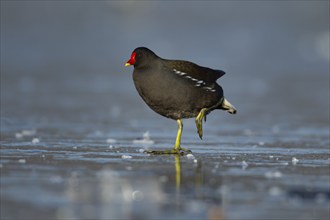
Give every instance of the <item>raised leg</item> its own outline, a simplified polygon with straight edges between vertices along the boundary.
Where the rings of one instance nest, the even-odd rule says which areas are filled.
[[[183,124],[181,119],[178,119],[177,122],[178,126],[178,130],[174,147],[175,148],[170,150],[156,151],[155,150],[149,151],[145,151],[146,153],[155,154],[180,154],[182,155],[186,153],[191,153],[191,151],[187,149],[183,148],[181,148],[181,137],[183,128]]]
[[[206,115],[208,114],[215,109],[221,109],[226,110],[230,113],[232,114],[236,114],[236,110],[232,104],[227,101],[223,96],[216,104],[208,108],[205,108],[201,109],[195,120],[198,134],[199,134],[200,139],[202,139],[203,133],[202,124],[202,120],[206,121]]]

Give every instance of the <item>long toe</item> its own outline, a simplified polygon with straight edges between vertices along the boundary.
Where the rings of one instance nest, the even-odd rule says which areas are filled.
[[[174,149],[170,149],[172,150],[147,150],[143,152],[145,153],[159,155],[163,154],[164,155],[180,155],[182,154],[180,150]]]
[[[202,124],[202,120],[201,119],[197,119],[196,122],[197,132],[200,138],[201,139],[202,139],[203,133]]]
[[[157,155],[183,155],[187,154],[192,153],[192,151],[188,149],[184,148],[180,148],[178,149],[162,150],[145,150],[144,153],[152,154]]]

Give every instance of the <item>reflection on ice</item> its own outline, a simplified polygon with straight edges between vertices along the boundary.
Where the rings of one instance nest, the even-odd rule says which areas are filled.
[[[133,219],[131,217],[144,219],[157,218],[162,209],[162,205],[166,200],[167,198],[162,189],[160,184],[156,178],[146,178],[144,181],[124,178],[117,172],[106,167],[105,169],[97,173],[97,180],[86,180],[74,175],[69,179],[66,192],[65,193],[70,201],[69,205],[61,208],[58,212],[58,218],[82,218],[105,219]]]
[[[209,181],[203,179],[203,173],[201,173],[201,163],[195,170],[196,174],[195,179],[185,178],[185,169],[183,169],[180,156],[171,157],[173,175],[150,176],[146,176],[142,179],[134,175],[132,169],[127,169],[130,174],[124,176],[122,172],[117,171],[110,166],[106,166],[101,170],[96,172],[95,178],[84,178],[83,174],[79,172],[73,172],[66,182],[64,195],[67,200],[66,205],[61,206],[57,212],[57,218],[65,219],[72,218],[114,219],[155,219],[165,215],[167,219],[175,218],[222,219],[224,214],[221,205],[221,190],[214,192],[203,189],[204,181]],[[57,183],[63,184],[62,181]]]

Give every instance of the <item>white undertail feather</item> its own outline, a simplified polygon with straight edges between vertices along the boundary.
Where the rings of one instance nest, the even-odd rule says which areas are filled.
[[[221,107],[225,110],[231,114],[236,114],[237,110],[236,109],[230,102],[225,99],[224,100],[222,103],[222,106]]]

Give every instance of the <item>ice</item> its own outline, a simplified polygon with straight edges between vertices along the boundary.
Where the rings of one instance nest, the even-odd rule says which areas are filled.
[[[105,141],[108,143],[113,144],[117,142],[117,140],[115,139],[109,138]]]
[[[23,138],[23,134],[20,133],[16,133],[15,136],[18,140],[19,139]]]
[[[294,156],[292,159],[292,164],[295,165],[300,161],[296,158]]]
[[[109,144],[109,149],[114,149],[115,147],[116,146],[110,145]]]
[[[133,140],[133,143],[136,144],[154,144],[154,141],[150,139],[150,135],[148,130],[147,132],[143,133],[143,138],[141,139],[137,139]]]
[[[167,182],[168,181],[168,177],[166,176],[160,176],[159,179],[160,182]]]
[[[154,144],[154,141],[153,140],[143,139],[137,139],[132,141],[134,142],[132,143],[137,144],[149,144],[147,145],[151,144]]]
[[[130,155],[122,155],[122,159],[131,159],[133,157]]]
[[[147,132],[143,133],[143,138],[146,139],[150,139],[150,135],[149,131],[145,131]]]
[[[93,131],[88,133],[87,136],[88,137],[101,137],[105,136],[104,132],[99,130],[95,130]]]
[[[242,161],[241,164],[243,170],[244,170],[248,167],[248,163],[246,161]]]
[[[320,204],[325,203],[329,200],[328,199],[325,193],[319,193],[317,194],[315,199],[316,203]]]
[[[144,153],[145,151],[145,150],[141,148],[140,150],[139,148],[139,153]]]
[[[41,141],[37,138],[33,138],[31,142],[34,144],[36,144],[40,142]]]
[[[25,136],[32,136],[36,134],[36,130],[34,129],[30,130],[23,130],[20,132],[15,133],[15,137],[18,139],[20,139],[24,137]]]
[[[275,157],[272,155],[270,155],[269,158],[272,159]]]
[[[280,188],[276,186],[272,187],[269,189],[269,194],[272,196],[278,196],[282,194],[283,194],[283,190]]]
[[[254,132],[253,131],[249,129],[246,129],[243,131],[244,135],[250,136],[254,135]]]
[[[265,178],[266,177],[271,179],[272,178],[278,178],[282,177],[282,173],[278,171],[269,171],[271,172],[266,172],[265,174]]]
[[[50,177],[50,180],[49,178],[50,182],[57,184],[59,184],[63,182],[64,181],[62,177],[58,175],[57,175]]]
[[[192,154],[188,154],[185,156],[189,159],[195,159],[194,155]]]
[[[21,134],[24,136],[32,136],[36,134],[36,130],[32,129],[33,130],[22,130]]]
[[[26,159],[19,159],[18,162],[21,163],[26,163]]]
[[[260,141],[258,144],[260,146],[264,146],[265,142]]]
[[[135,201],[140,201],[144,199],[144,193],[138,190],[136,190],[132,192],[132,199]]]

